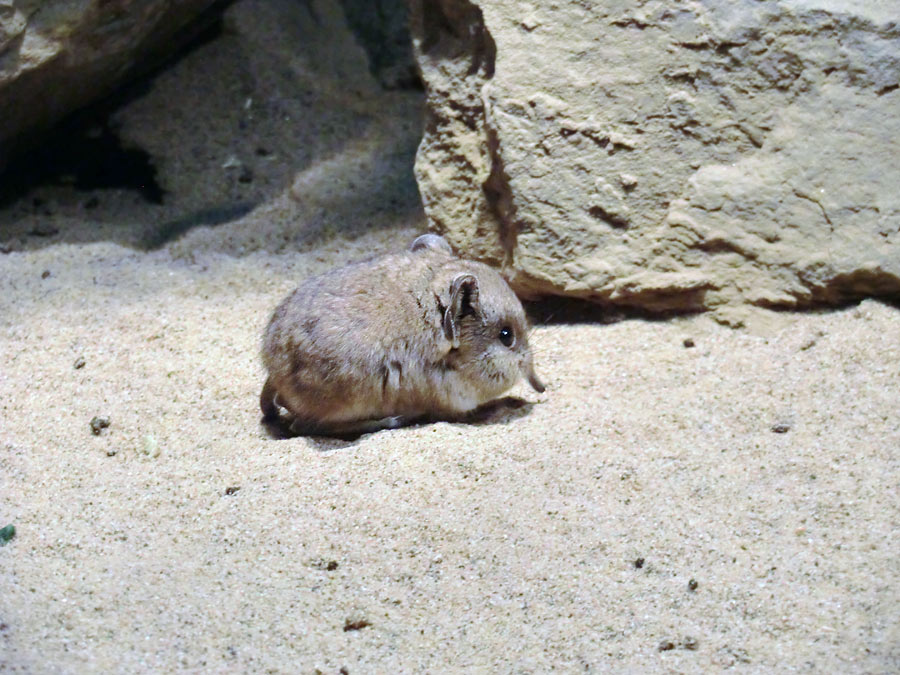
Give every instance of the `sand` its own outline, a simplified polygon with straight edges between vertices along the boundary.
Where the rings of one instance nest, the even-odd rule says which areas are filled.
[[[535,672],[556,668],[654,672],[740,666],[757,671],[892,672],[898,666],[898,526],[900,312],[876,301],[822,315],[785,315],[786,327],[767,338],[718,326],[707,318],[538,326],[532,336],[547,393],[513,392],[534,404],[483,425],[437,424],[366,435],[356,442],[304,439],[272,440],[260,424],[256,398],[263,378],[256,351],[266,315],[303,270],[323,267],[351,252],[401,245],[409,237],[402,231],[326,245],[301,255],[210,256],[188,265],[165,254],[139,254],[111,244],[62,246],[2,257],[0,520],[16,524],[17,536],[0,550],[0,662],[15,672],[141,672],[178,670],[304,672],[476,669]],[[94,437],[88,424],[95,415],[109,416],[111,427]]]
[[[654,321],[595,312],[591,320],[538,322],[531,337],[547,392],[539,396],[520,384],[512,393],[528,403],[477,425],[439,423],[371,434],[354,441],[272,438],[261,424],[256,400],[264,377],[257,353],[262,329],[276,303],[304,276],[368,254],[400,248],[425,227],[410,175],[421,95],[363,89],[359,110],[345,109],[339,140],[293,151],[279,141],[274,166],[246,187],[221,167],[236,148],[209,145],[209,178],[179,182],[171,162],[161,170],[169,195],[164,205],[145,205],[127,190],[96,190],[101,205],[85,209],[86,195],[64,186],[35,188],[0,215],[0,374],[0,525],[15,524],[16,536],[0,550],[0,669],[12,672],[549,672],[696,672],[700,671],[889,673],[900,671],[900,451],[900,310],[873,300],[820,314],[755,313],[751,330],[725,328],[706,315]],[[119,115],[124,133],[140,139],[142,114],[191,71],[190,58]],[[247,146],[300,133],[273,114]],[[251,212],[214,226],[196,214],[247,202]],[[110,427],[94,436],[89,423],[96,415],[109,417]],[[29,235],[42,222],[60,230],[53,236]],[[189,225],[165,229],[178,217]]]

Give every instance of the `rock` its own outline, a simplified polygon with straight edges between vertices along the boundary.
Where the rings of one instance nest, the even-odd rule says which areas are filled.
[[[417,156],[416,171],[430,225],[464,253],[499,266],[522,296],[564,295],[658,311],[720,308],[724,311],[747,305],[782,308],[841,302],[870,295],[900,295],[900,139],[900,24],[884,3],[843,0],[793,0],[690,3],[676,7],[657,0],[634,8],[626,3],[545,3],[517,0],[411,0],[411,26],[416,54],[427,90],[426,132]]]
[[[0,120],[0,169],[15,150],[21,149],[29,136],[53,125],[68,113],[112,91],[115,86],[175,49],[194,33],[188,26],[198,14],[212,4],[214,0],[186,0],[179,2],[156,0],[94,0],[87,2],[60,0],[26,3],[0,0]]]
[[[94,416],[90,422],[90,426],[92,434],[97,436],[101,435],[102,431],[110,426],[111,423],[109,417],[101,416]]]

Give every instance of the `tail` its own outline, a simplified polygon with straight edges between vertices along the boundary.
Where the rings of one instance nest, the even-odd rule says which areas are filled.
[[[264,419],[268,421],[274,420],[279,417],[278,409],[275,403],[276,389],[272,383],[271,378],[267,378],[260,395],[260,406]]]

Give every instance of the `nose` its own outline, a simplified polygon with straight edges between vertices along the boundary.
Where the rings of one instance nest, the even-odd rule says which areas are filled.
[[[541,393],[545,392],[545,386],[534,371],[533,359],[529,356],[523,365],[524,374],[529,384],[536,392]]]

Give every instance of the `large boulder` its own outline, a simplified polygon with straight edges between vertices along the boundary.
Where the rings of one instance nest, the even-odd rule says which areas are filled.
[[[429,93],[426,132],[416,162],[417,175],[430,224],[464,252],[501,266],[522,295],[564,295],[653,310],[720,309],[750,304],[776,308],[840,302],[865,295],[900,295],[900,28],[897,12],[877,0],[702,0],[676,4],[660,1],[642,3],[517,0],[410,0],[415,51]]]
[[[0,154],[0,169],[13,152],[25,146],[30,138],[57,122],[68,113],[110,92],[124,80],[169,54],[193,34],[192,19],[212,4],[213,0],[52,0],[0,0]]]

